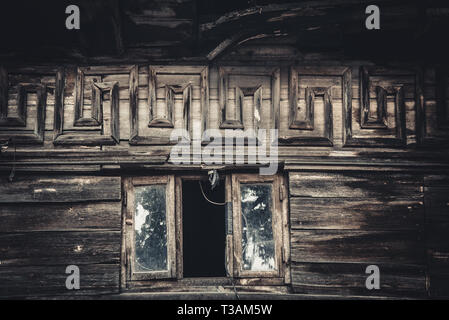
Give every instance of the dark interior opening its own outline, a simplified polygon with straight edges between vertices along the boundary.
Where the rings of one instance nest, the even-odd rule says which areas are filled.
[[[212,204],[203,197],[198,180],[185,180],[182,185],[183,219],[183,275],[185,278],[190,277],[226,277],[225,264],[225,206]],[[221,180],[219,185],[211,190],[209,181],[201,181],[204,192],[208,199],[215,202],[222,203],[225,201],[225,195],[224,180]]]

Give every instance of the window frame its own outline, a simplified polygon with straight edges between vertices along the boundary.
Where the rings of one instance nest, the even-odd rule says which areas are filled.
[[[267,176],[263,176],[255,174],[232,174],[232,197],[233,217],[233,274],[234,278],[283,278],[284,283],[289,283],[288,264],[289,258],[287,252],[289,252],[288,247],[289,243],[288,226],[288,221],[286,213],[286,196],[285,185],[283,182],[283,178],[277,175]],[[275,263],[276,269],[269,271],[259,271],[243,270],[242,227],[241,196],[241,184],[258,184],[261,183],[270,183],[272,186],[272,221],[273,239],[275,242]]]
[[[135,281],[159,279],[171,279],[176,278],[176,238],[175,215],[175,201],[174,197],[175,191],[175,180],[174,175],[167,175],[163,176],[141,177],[135,177],[127,178],[124,182],[124,190],[126,202],[125,205],[125,217],[123,222],[124,242],[124,251],[121,256],[124,257],[124,267],[126,274],[126,281]],[[135,232],[134,228],[135,220],[135,195],[136,187],[147,186],[153,185],[165,185],[166,216],[167,236],[167,270],[139,272],[135,271]]]
[[[142,289],[149,288],[154,285],[162,285],[169,282],[183,287],[186,283],[196,283],[200,284],[207,283],[207,278],[184,278],[183,271],[183,241],[182,180],[208,180],[204,174],[178,174],[147,176],[130,176],[122,178],[123,195],[122,208],[123,212],[122,227],[121,272],[120,280],[121,290]],[[227,276],[220,280],[213,278],[213,283],[220,283],[224,285],[234,280],[236,284],[248,286],[269,285],[286,285],[291,283],[290,260],[290,229],[289,231],[287,177],[281,174],[269,176],[262,176],[256,173],[224,173],[226,212],[226,223],[232,226],[226,236],[225,252],[226,256],[225,264]],[[242,242],[240,196],[240,182],[253,183],[272,183],[273,215],[273,237],[275,242],[276,271],[255,271],[241,270],[241,262]],[[133,272],[134,220],[134,203],[135,187],[166,183],[167,252],[168,271],[160,271],[140,273]]]

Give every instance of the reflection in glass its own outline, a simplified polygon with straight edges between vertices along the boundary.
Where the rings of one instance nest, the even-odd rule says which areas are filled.
[[[141,272],[150,271],[167,270],[167,236],[166,213],[165,185],[152,185],[146,186],[136,187],[135,194],[135,217],[134,221],[135,231],[135,272]]]
[[[243,270],[260,271],[266,271],[275,270],[275,248],[273,236],[272,221],[272,188],[271,184],[241,184],[241,191],[242,228],[242,238]]]

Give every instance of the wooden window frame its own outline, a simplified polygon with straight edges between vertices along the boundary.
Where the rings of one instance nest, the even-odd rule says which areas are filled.
[[[176,250],[175,205],[174,195],[175,193],[175,179],[173,175],[167,175],[165,176],[143,177],[137,177],[127,178],[124,183],[126,199],[125,208],[125,217],[123,222],[124,238],[124,247],[122,267],[126,273],[126,282],[135,281],[159,279],[171,279],[176,278],[176,261],[177,263]],[[134,257],[135,259],[135,234],[134,229],[135,207],[135,187],[157,185],[165,185],[166,187],[165,197],[166,195],[166,209],[167,233],[167,270],[161,271],[137,272],[135,270]]]
[[[227,276],[220,279],[214,278],[212,282],[225,284],[232,281],[240,285],[286,285],[291,283],[290,267],[290,241],[288,211],[288,197],[286,189],[286,177],[280,175],[262,176],[255,174],[224,174],[226,210],[226,236],[225,251],[226,255],[225,264]],[[124,199],[123,203],[124,213],[123,223],[122,264],[121,284],[122,289],[139,288],[143,289],[151,287],[153,283],[159,285],[168,280],[177,280],[178,285],[182,286],[184,282],[202,284],[208,283],[207,278],[184,278],[183,271],[183,241],[182,182],[190,180],[202,180],[207,181],[207,176],[198,174],[183,174],[179,175],[170,175],[146,177],[129,177],[123,179]],[[172,229],[171,237],[167,242],[167,249],[172,248],[168,255],[168,263],[171,267],[170,271],[164,273],[156,272],[150,273],[146,276],[133,276],[132,272],[134,237],[134,186],[168,183],[166,192],[168,228],[167,237]],[[236,232],[241,225],[240,198],[240,182],[257,183],[263,182],[272,184],[273,200],[275,208],[273,212],[273,233],[276,247],[275,251],[276,271],[239,272],[239,254],[235,249],[240,247],[241,253],[241,232]]]
[[[255,174],[232,174],[232,196],[233,218],[233,274],[234,278],[282,278],[284,283],[289,283],[288,260],[289,262],[289,249],[288,220],[286,208],[287,203],[286,198],[285,184],[283,178],[277,175],[269,176],[263,176]],[[242,265],[242,226],[241,219],[242,215],[241,208],[241,184],[252,184],[254,183],[271,183],[272,187],[272,218],[273,238],[275,242],[275,261],[276,269],[272,271],[253,271],[243,270]]]

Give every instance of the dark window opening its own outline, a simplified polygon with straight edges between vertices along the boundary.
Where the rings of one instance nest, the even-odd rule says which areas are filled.
[[[202,194],[198,180],[187,180],[182,183],[183,215],[183,277],[226,277],[225,264],[225,206],[212,204],[206,200]],[[224,203],[225,199],[225,191],[224,180],[221,180],[219,185],[211,190],[209,181],[202,181],[203,190],[208,199],[214,202],[220,203]]]

